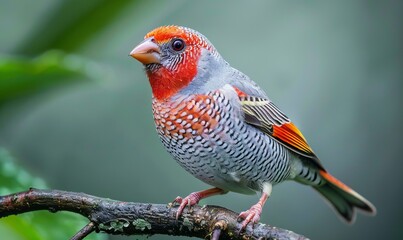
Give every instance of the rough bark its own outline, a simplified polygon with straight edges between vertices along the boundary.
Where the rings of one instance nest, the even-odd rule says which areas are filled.
[[[237,220],[238,214],[225,208],[217,206],[195,206],[190,209],[186,208],[181,217],[177,221],[175,217],[177,207],[164,204],[160,204],[125,202],[92,196],[82,193],[70,192],[55,190],[48,190],[30,189],[27,191],[0,197],[0,218],[39,210],[47,210],[51,212],[64,211],[74,212],[88,218],[89,223],[80,230],[71,239],[82,239],[93,231],[111,234],[132,235],[150,235],[159,234],[196,237],[200,238],[223,239],[290,239],[306,240],[307,238],[291,231],[259,223],[253,226],[249,226],[243,231],[239,231],[240,224]]]

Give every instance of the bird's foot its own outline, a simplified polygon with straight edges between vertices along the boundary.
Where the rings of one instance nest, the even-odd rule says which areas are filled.
[[[192,192],[194,193],[190,193],[187,197],[183,198],[179,196],[172,202],[173,206],[175,203],[179,204],[179,206],[176,215],[176,220],[178,220],[180,215],[181,215],[185,207],[188,206],[190,207],[196,205],[202,198],[202,197],[199,192]]]
[[[245,229],[248,224],[252,222],[252,224],[258,223],[260,219],[260,216],[262,212],[262,206],[260,203],[256,203],[258,204],[253,205],[249,210],[241,212],[238,218],[240,219],[244,219],[242,223],[241,229],[240,229],[241,231]]]

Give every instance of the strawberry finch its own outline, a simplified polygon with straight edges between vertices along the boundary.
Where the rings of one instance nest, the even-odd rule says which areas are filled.
[[[197,204],[201,199],[230,191],[246,194],[261,192],[260,200],[248,210],[239,214],[244,229],[250,222],[254,223],[259,221],[263,206],[272,192],[272,186],[285,180],[293,180],[311,186],[330,202],[338,214],[349,223],[355,220],[355,208],[374,215],[377,210],[370,202],[327,172],[297,127],[273,103],[262,89],[246,75],[230,66],[220,55],[207,38],[195,30],[178,26],[162,26],[148,33],[143,41],[131,51],[130,56],[143,63],[152,89],[153,99],[152,107],[156,129],[165,148],[181,166],[197,178],[215,188],[192,193],[185,198],[177,197],[175,201],[179,206],[176,217],[180,216],[185,207]]]

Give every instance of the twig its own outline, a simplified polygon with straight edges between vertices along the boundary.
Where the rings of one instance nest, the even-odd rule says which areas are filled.
[[[56,190],[45,190],[31,189],[25,192],[16,193],[0,197],[0,218],[15,214],[18,214],[40,210],[48,210],[52,212],[63,211],[67,211],[77,213],[89,219],[90,223],[78,232],[72,239],[82,239],[93,231],[117,235],[150,235],[157,234],[189,236],[203,238],[209,236],[213,236],[218,234],[214,229],[219,229],[219,233],[220,239],[251,239],[306,240],[307,238],[290,231],[263,224],[256,224],[253,226],[248,226],[243,232],[239,233],[240,225],[237,221],[238,214],[230,210],[217,206],[195,206],[190,210],[186,208],[179,220],[175,218],[177,207],[171,207],[163,204],[159,204],[124,202],[92,196],[82,193],[69,192]]]
[[[219,238],[221,234],[221,229],[217,228],[215,230],[214,228],[212,235],[211,240],[219,240]]]
[[[90,222],[86,225],[69,240],[81,240],[83,239],[95,230],[95,224],[92,222]]]

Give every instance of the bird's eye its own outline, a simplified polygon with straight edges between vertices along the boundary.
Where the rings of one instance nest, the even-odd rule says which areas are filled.
[[[181,39],[174,39],[172,42],[171,46],[174,51],[179,51],[183,50],[183,49],[185,46],[185,44],[183,40]]]

